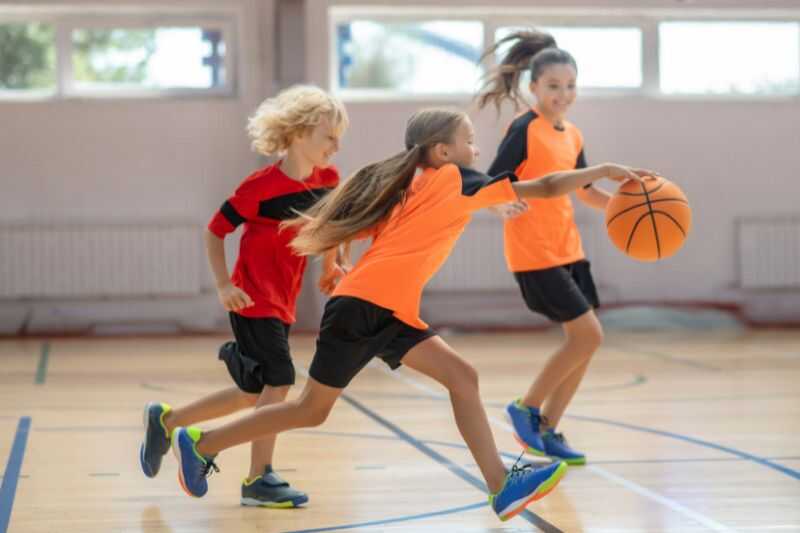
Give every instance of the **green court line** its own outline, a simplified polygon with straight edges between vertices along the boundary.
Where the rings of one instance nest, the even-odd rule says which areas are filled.
[[[37,370],[35,379],[35,383],[40,385],[45,383],[50,352],[50,342],[44,342],[41,347],[40,356]]]

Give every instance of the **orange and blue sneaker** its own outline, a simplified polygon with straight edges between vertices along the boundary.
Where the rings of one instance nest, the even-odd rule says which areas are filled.
[[[582,465],[586,464],[586,458],[584,454],[575,450],[570,447],[562,433],[556,433],[553,429],[549,429],[542,434],[542,439],[544,443],[544,449],[547,456],[565,461],[569,465]]]
[[[274,508],[294,508],[306,503],[310,500],[306,494],[290,487],[289,483],[282,479],[278,474],[274,472],[271,466],[267,465],[263,474],[251,480],[245,479],[242,484],[241,491],[241,505]]]
[[[522,403],[521,399],[517,399],[510,403],[506,407],[506,413],[507,417],[514,429],[514,437],[527,453],[538,456],[542,456],[546,455],[544,443],[540,432],[543,424],[543,418],[538,408],[528,406]]]
[[[160,469],[163,457],[170,448],[170,437],[164,422],[164,417],[172,409],[168,404],[151,402],[145,406],[143,418],[144,430],[144,437],[140,449],[140,465],[145,475],[151,478],[156,476]]]
[[[213,460],[215,456],[205,456],[199,453],[196,447],[202,435],[201,428],[191,426],[189,427],[176,427],[172,434],[172,450],[179,464],[178,477],[180,483],[185,492],[191,496],[198,497],[204,496],[208,489],[207,478],[210,474],[212,469],[219,473],[219,469]]]
[[[541,499],[554,489],[566,472],[568,468],[565,462],[557,462],[543,467],[537,468],[530,464],[519,467],[515,464],[507,475],[503,485],[497,493],[489,495],[489,503],[502,522],[506,521],[522,512],[529,503]]]

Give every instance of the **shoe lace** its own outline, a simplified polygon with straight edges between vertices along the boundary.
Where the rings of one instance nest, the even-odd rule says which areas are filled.
[[[534,469],[534,466],[530,463],[526,463],[521,466],[518,466],[525,452],[523,451],[512,466],[511,470],[509,474],[509,481],[513,482],[518,479],[526,473]]]
[[[548,427],[549,423],[548,419],[545,415],[541,414],[535,414],[528,409],[527,410],[528,416],[532,424],[534,417],[538,418],[540,427]]]
[[[566,444],[566,440],[564,434],[562,433],[557,433],[553,432],[553,437],[558,441],[563,444]]]
[[[215,463],[212,458],[206,458],[206,462],[202,468],[202,475],[207,478],[211,476],[213,472],[214,473],[219,473],[220,471],[219,467]]]

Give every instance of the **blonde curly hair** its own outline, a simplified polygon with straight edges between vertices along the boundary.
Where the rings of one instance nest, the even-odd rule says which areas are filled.
[[[251,146],[257,152],[266,156],[285,154],[295,138],[318,125],[323,117],[327,116],[339,134],[349,125],[349,118],[341,101],[318,87],[307,85],[296,85],[282,91],[273,98],[269,98],[260,104],[255,113],[248,119],[247,130],[252,140]]]

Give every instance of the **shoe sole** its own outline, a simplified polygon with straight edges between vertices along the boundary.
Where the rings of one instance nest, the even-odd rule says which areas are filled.
[[[568,468],[567,463],[561,462],[558,467],[551,476],[540,484],[530,497],[517,506],[509,512],[499,515],[500,521],[506,521],[521,513],[529,504],[545,497],[556,487],[565,474]]]
[[[546,454],[542,451],[537,450],[531,447],[514,431],[513,435],[515,439],[518,443],[523,449],[525,453],[538,457],[546,457]]]
[[[247,507],[260,507],[278,509],[283,509],[296,508],[308,502],[308,497],[303,498],[298,498],[283,502],[265,502],[252,498],[241,498],[241,505]]]
[[[144,438],[140,448],[140,463],[142,470],[146,477],[153,478],[159,473],[151,470],[145,460],[145,444],[149,430],[149,409],[152,403],[147,403],[144,408],[143,416]]]

